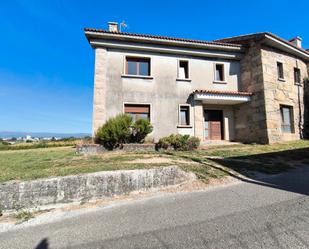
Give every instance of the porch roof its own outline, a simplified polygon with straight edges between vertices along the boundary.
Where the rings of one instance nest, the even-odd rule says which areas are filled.
[[[193,91],[194,99],[202,101],[202,103],[209,104],[233,105],[248,102],[251,100],[252,93],[250,92],[227,91],[211,90],[202,90],[201,89]]]

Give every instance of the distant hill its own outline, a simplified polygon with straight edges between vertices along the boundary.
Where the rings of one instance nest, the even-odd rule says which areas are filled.
[[[50,137],[62,137],[60,138],[74,137],[79,138],[87,136],[91,136],[91,134],[89,133],[60,133],[42,132],[23,132],[5,131],[0,131],[0,138],[13,137],[24,137],[27,135],[29,135],[33,137],[45,137],[49,138]]]

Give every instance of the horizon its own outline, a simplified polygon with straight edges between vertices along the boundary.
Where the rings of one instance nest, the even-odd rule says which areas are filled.
[[[17,0],[2,4],[0,11],[0,27],[6,31],[1,33],[0,43],[2,60],[0,60],[0,106],[3,107],[0,114],[0,131],[19,132],[26,130],[30,133],[82,133],[91,134],[94,67],[94,53],[83,32],[84,27],[107,29],[107,21],[126,22],[128,26],[124,32],[158,35],[211,41],[222,38],[258,32],[269,31],[287,40],[300,35],[303,39],[303,48],[309,48],[309,31],[306,26],[307,11],[309,3],[303,0],[299,1],[297,5],[291,5],[290,1],[271,2],[265,0],[248,4],[245,0],[233,2],[227,1],[214,2],[200,1],[191,1],[189,5],[176,0],[168,1],[159,0],[154,3],[143,1],[123,1],[117,2],[117,9],[112,2],[105,3],[101,1],[82,1],[78,2],[57,0],[44,2],[33,0]],[[182,16],[186,12],[186,19]]]

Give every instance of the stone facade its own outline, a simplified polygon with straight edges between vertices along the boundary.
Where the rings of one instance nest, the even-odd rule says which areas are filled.
[[[308,76],[306,63],[300,59],[294,56],[272,48],[264,46],[261,50],[263,69],[264,87],[264,91],[266,107],[266,122],[268,137],[270,143],[289,140],[296,140],[302,138],[303,127],[304,123],[304,104],[303,100],[304,92],[303,79]],[[293,121],[294,131],[291,133],[284,133],[281,128],[281,120],[280,105],[289,106],[293,108]],[[284,80],[278,80],[277,71],[277,62],[283,63],[284,76]],[[301,73],[301,86],[294,83],[294,68],[299,68]]]
[[[93,111],[93,135],[94,135],[96,131],[106,120],[106,87],[107,81],[106,77],[107,73],[107,49],[103,48],[97,48],[95,51],[95,67],[94,88]]]
[[[264,85],[263,83],[264,79],[261,52],[261,45],[253,41],[250,45],[247,52],[241,61],[240,91],[246,91],[254,93],[250,102],[236,106],[234,110],[235,116],[235,140],[238,141],[248,143],[256,142],[261,143],[269,143],[268,139],[266,123],[266,112],[264,90]]]
[[[306,63],[301,59],[276,49],[261,44],[261,42],[252,41],[245,56],[241,61],[241,79],[240,90],[253,92],[254,94],[250,102],[239,106],[235,108],[236,136],[236,140],[244,142],[273,143],[281,141],[296,140],[302,138],[304,123],[304,85],[299,86],[294,84],[294,67],[299,68],[301,72],[301,79],[308,77],[308,69]],[[291,133],[284,133],[281,128],[281,118],[280,107],[281,105],[293,107],[293,123],[294,131]],[[284,76],[284,80],[279,80],[277,70],[277,62],[283,63]]]

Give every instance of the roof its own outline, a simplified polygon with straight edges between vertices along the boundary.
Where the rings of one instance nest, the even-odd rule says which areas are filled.
[[[245,96],[249,96],[254,95],[250,92],[245,92],[231,91],[227,91],[211,90],[202,89],[198,89],[193,91],[193,94],[202,93],[211,94],[226,95],[230,95]]]
[[[309,55],[309,51],[298,47],[289,41],[278,36],[270,32],[257,32],[259,33],[255,33],[237,36],[226,38],[215,40],[215,42],[238,44],[242,44],[246,43],[246,41],[254,39],[258,40],[267,37],[265,36],[269,36],[284,43],[285,44],[293,47],[302,52],[304,52]]]
[[[235,47],[243,47],[241,46],[243,45],[230,43],[213,41],[197,40],[193,39],[179,38],[164,36],[145,34],[132,33],[124,32],[113,32],[106,30],[102,29],[90,28],[84,28],[84,30],[87,36],[87,32],[93,32],[105,34],[111,34],[115,36],[122,37],[128,36],[132,37],[147,38],[170,41],[175,41],[187,43],[204,44],[213,45]]]

